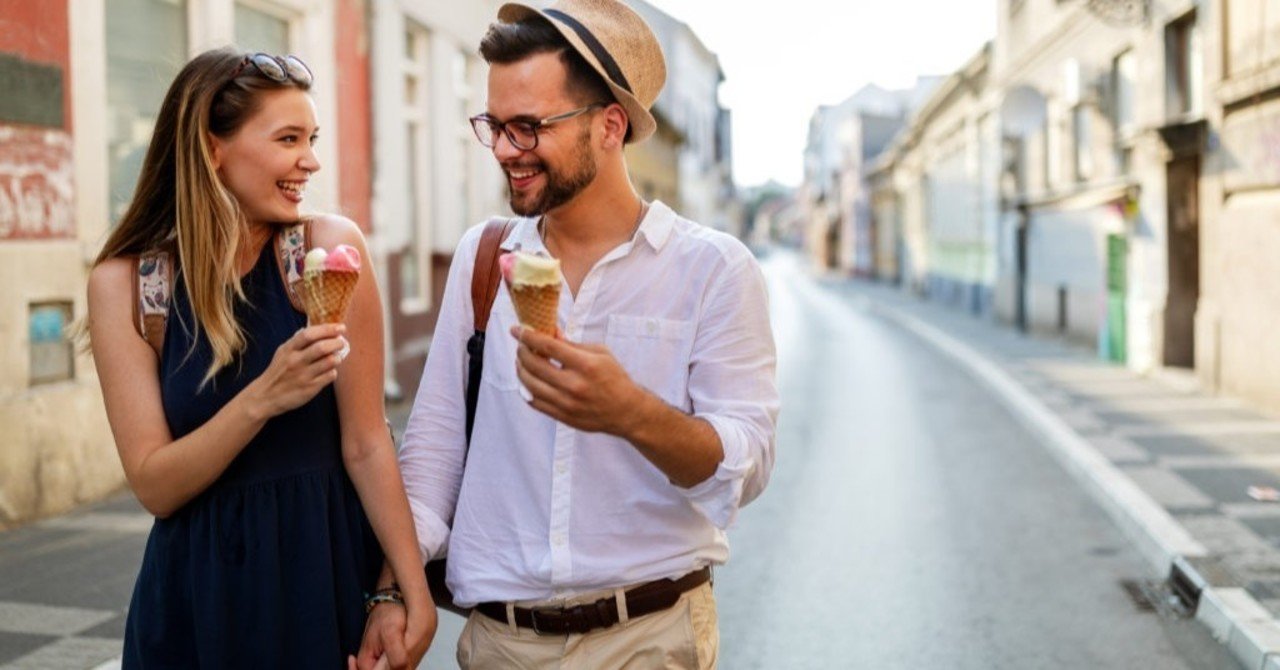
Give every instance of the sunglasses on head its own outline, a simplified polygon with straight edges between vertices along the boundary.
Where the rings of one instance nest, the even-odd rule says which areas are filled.
[[[239,76],[250,64],[261,74],[267,78],[280,83],[285,83],[290,80],[308,87],[314,82],[312,72],[302,60],[293,55],[279,56],[260,52],[246,55],[239,66],[233,74],[232,79]]]

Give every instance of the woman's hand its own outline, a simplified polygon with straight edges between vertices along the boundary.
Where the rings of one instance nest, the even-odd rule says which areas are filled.
[[[294,336],[278,347],[268,368],[253,383],[255,406],[263,412],[263,419],[268,419],[303,405],[315,396],[318,392],[337,378],[337,369],[342,360],[338,354],[345,342],[341,337],[347,328],[342,324],[322,324],[301,329]]]

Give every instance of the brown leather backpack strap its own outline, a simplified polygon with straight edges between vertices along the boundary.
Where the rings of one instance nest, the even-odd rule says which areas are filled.
[[[305,313],[301,300],[295,289],[295,285],[301,280],[305,256],[312,247],[311,240],[311,218],[306,218],[301,221],[278,231],[275,237],[277,267],[291,304],[299,312]]]
[[[485,335],[492,306],[497,294],[501,273],[498,261],[501,244],[515,223],[515,219],[493,218],[488,221],[482,233],[472,274],[473,324],[474,329],[466,344],[468,356],[468,375],[465,390],[465,432],[468,448],[474,424],[480,381],[482,375]]]
[[[501,272],[497,261],[501,251],[500,246],[514,224],[515,219],[493,218],[487,222],[479,243],[472,276],[473,321],[475,331],[485,332],[493,303],[496,297],[501,276]]]
[[[173,287],[173,270],[170,253],[163,251],[143,253],[137,259],[136,270],[132,279],[135,299],[134,307],[135,323],[139,333],[160,357],[162,351],[168,314],[170,306]]]

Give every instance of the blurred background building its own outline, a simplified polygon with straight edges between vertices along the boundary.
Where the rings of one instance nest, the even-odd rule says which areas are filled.
[[[813,261],[824,267],[843,270],[866,276],[872,275],[874,232],[870,222],[871,208],[869,181],[873,161],[887,146],[906,122],[909,115],[938,83],[938,77],[921,77],[913,89],[890,91],[875,85],[867,85],[837,105],[820,107],[811,117],[804,159],[804,183],[799,196],[809,222],[806,236]]]
[[[1065,337],[1139,371],[1193,376],[1205,387],[1241,396],[1271,410],[1280,410],[1280,351],[1269,338],[1280,329],[1280,277],[1268,264],[1280,254],[1280,167],[1275,148],[1280,132],[1280,40],[1280,12],[1268,12],[1266,0],[1214,3],[1137,0],[1000,0],[995,39],[933,90],[923,104],[906,108],[900,130],[882,151],[866,138],[867,88],[838,105],[814,111],[800,201],[806,214],[805,244],[817,264],[843,272],[872,276],[1032,332]]]
[[[308,188],[308,208],[346,214],[364,228],[387,319],[386,395],[393,400],[414,394],[427,352],[452,252],[466,229],[493,214],[508,214],[504,179],[488,151],[475,140],[466,118],[485,109],[486,67],[477,52],[478,41],[502,2],[447,3],[442,0],[0,0],[0,204],[0,322],[0,424],[5,435],[0,454],[0,528],[60,512],[117,490],[125,483],[105,416],[92,358],[74,351],[65,327],[85,315],[85,283],[91,261],[129,202],[163,95],[187,59],[209,48],[231,44],[247,50],[298,54],[317,75],[313,92],[321,122],[320,170]],[[666,48],[671,75],[657,111],[661,127],[654,141],[629,151],[628,159],[641,194],[669,202],[695,221],[727,230],[739,229],[740,213],[729,167],[729,114],[719,103],[720,63],[687,25],[637,1]]]

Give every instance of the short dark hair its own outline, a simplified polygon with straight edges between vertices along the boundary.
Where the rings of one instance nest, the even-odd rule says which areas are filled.
[[[511,64],[541,53],[557,53],[567,70],[566,92],[582,104],[598,102],[611,104],[617,101],[606,81],[549,21],[539,18],[534,18],[515,22],[495,22],[490,25],[480,44],[479,52],[488,64]],[[628,126],[627,137],[632,135]]]

